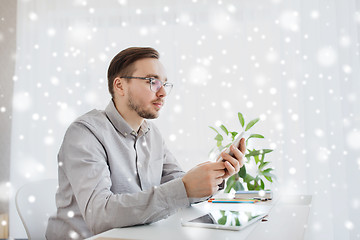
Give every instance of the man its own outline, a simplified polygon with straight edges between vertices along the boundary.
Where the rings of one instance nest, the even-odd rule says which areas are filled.
[[[165,218],[180,208],[186,207],[195,202],[207,198],[218,191],[220,184],[228,177],[238,172],[243,163],[243,154],[245,150],[245,142],[243,138],[240,144],[240,148],[232,146],[231,150],[236,157],[223,153],[224,162],[206,162],[195,167],[186,173],[182,171],[177,161],[167,148],[158,130],[154,124],[145,120],[158,118],[160,109],[164,106],[165,98],[172,88],[172,84],[167,82],[165,70],[159,59],[159,55],[157,51],[151,48],[138,48],[134,47],[123,50],[112,59],[108,71],[108,86],[112,99],[104,111],[94,110],[80,117],[68,128],[58,155],[58,165],[59,188],[56,196],[57,214],[49,219],[46,235],[47,239],[54,239],[85,238],[113,228],[149,223]]]

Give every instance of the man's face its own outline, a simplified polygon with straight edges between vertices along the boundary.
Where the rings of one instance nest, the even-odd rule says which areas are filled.
[[[147,119],[153,119],[159,117],[159,111],[164,104],[166,93],[163,87],[156,93],[150,90],[150,80],[134,79],[130,79],[127,90],[127,104],[130,110],[134,111],[141,117]],[[158,59],[148,58],[138,60],[134,64],[134,68],[135,70],[131,76],[134,77],[150,77],[158,79],[165,83],[166,79],[166,75],[165,70],[163,66]]]

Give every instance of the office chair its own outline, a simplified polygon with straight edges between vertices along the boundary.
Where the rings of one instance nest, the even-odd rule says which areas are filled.
[[[31,182],[24,185],[17,191],[15,199],[17,211],[20,217],[25,229],[29,240],[34,240],[45,239],[45,234],[48,220],[49,216],[56,212],[55,195],[57,189],[58,183],[57,179],[45,179],[39,181]]]

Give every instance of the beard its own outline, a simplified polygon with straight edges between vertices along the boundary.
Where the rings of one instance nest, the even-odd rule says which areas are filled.
[[[129,108],[133,110],[141,117],[145,119],[154,119],[158,117],[159,115],[159,113],[157,111],[153,112],[147,110],[135,101],[134,100],[131,93],[129,91],[128,106]]]

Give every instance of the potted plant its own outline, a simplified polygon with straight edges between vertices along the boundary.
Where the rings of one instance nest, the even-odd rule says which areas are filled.
[[[269,161],[265,161],[265,155],[273,151],[272,149],[252,149],[247,148],[245,155],[246,160],[243,166],[238,173],[228,178],[224,192],[229,193],[233,188],[235,191],[246,190],[265,190],[265,182],[263,181],[273,182],[275,175],[271,172],[275,169],[267,166],[271,163]],[[223,124],[219,127],[222,130],[223,134],[214,127],[210,126],[209,127],[216,132],[215,141],[216,139],[216,145],[210,153],[210,158],[215,155],[222,151],[226,148],[229,147],[234,140],[238,132],[234,131],[230,131]],[[238,112],[238,118],[241,125],[245,132],[251,129],[259,120],[259,118],[254,119],[247,123],[245,128],[245,120],[242,113]],[[250,164],[252,160],[257,168],[255,176],[250,175],[247,171],[246,166]],[[246,140],[246,146],[248,146],[248,141],[251,139],[260,139],[265,137],[260,134],[250,134]],[[229,143],[222,143],[228,139]],[[225,137],[222,135],[225,133]]]

